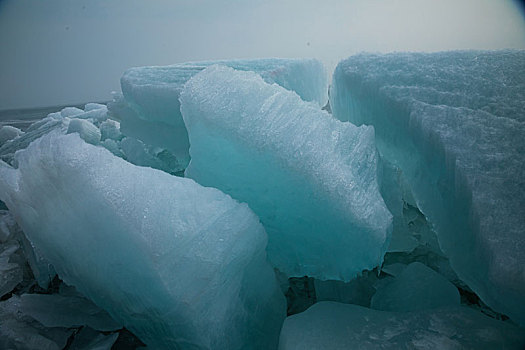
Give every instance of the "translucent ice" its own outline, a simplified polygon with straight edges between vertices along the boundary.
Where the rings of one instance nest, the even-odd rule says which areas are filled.
[[[370,124],[375,127],[378,148],[382,156],[399,168],[415,199],[417,205],[433,225],[438,234],[441,247],[448,256],[455,271],[489,306],[525,325],[525,151],[525,51],[510,51],[488,52],[470,51],[427,54],[358,55],[341,62],[336,69],[331,92],[331,105],[335,116],[342,120],[349,120],[357,125]]]
[[[0,162],[0,199],[5,202],[26,234],[53,265],[62,279],[109,312],[114,319],[129,329],[152,348],[211,348],[215,349],[268,348],[276,346],[279,330],[285,314],[285,304],[271,268],[266,261],[266,234],[258,219],[245,204],[240,204],[216,189],[202,187],[189,179],[179,178],[154,169],[135,166],[113,155],[103,148],[85,143],[76,133],[65,135],[55,131],[33,142],[24,150],[16,153],[17,169]]]
[[[324,68],[319,61],[312,59],[257,59],[251,60],[193,62],[161,67],[141,67],[128,69],[121,78],[121,88],[125,99],[119,99],[110,106],[113,114],[121,120],[123,133],[139,139],[147,144],[167,149],[185,166],[188,160],[188,136],[180,112],[179,95],[185,83],[193,76],[208,66],[215,64],[220,64],[244,71],[253,71],[261,75],[266,82],[279,84],[285,88],[294,91],[306,101],[315,101],[321,106],[326,105],[328,85]]]
[[[480,349],[522,349],[525,344],[525,334],[523,330],[511,324],[493,319],[466,307],[453,307],[414,312],[397,313],[374,310],[355,305],[330,302],[321,302],[314,305],[304,312],[287,318],[282,328],[279,350],[338,349]]]
[[[391,216],[379,193],[376,172],[376,156],[373,127],[359,127],[336,120],[316,105],[302,101],[298,95],[279,86],[267,84],[256,73],[238,71],[222,66],[212,66],[194,76],[186,85],[180,97],[182,114],[189,133],[192,160],[184,174],[206,186],[216,187],[242,201],[246,201],[259,216],[269,235],[268,253],[270,261],[280,270],[290,276],[308,276],[323,279],[350,280],[364,269],[371,269],[380,264],[388,244],[391,226]]]
[[[418,262],[414,262],[406,267],[393,281],[378,289],[372,298],[371,303],[371,308],[387,311],[409,311],[422,310],[460,304],[460,296],[457,288],[445,278],[426,266]]]

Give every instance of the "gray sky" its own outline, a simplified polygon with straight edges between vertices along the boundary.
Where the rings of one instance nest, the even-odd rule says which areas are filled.
[[[454,49],[476,49],[525,48],[525,20],[519,7],[511,0],[269,0],[148,0],[0,0],[0,109],[43,106],[110,99],[111,90],[120,90],[119,79],[125,68],[144,65],[163,65],[191,60],[231,58],[282,57],[315,57],[321,59],[331,72],[338,61],[356,52],[431,51]]]

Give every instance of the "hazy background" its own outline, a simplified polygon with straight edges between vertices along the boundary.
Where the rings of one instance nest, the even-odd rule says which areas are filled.
[[[5,109],[109,100],[111,90],[120,90],[119,79],[125,68],[144,65],[163,65],[191,60],[231,58],[282,57],[315,57],[321,59],[331,72],[339,60],[359,51],[387,52],[392,51],[435,51],[453,49],[478,49],[525,48],[525,23],[522,6],[518,2],[510,0],[277,0],[173,0],[85,0],[0,0],[0,110]]]

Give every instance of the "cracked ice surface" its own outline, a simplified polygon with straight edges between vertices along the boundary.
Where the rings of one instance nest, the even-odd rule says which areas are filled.
[[[331,105],[335,116],[342,120],[348,120],[358,125],[366,124],[375,126],[378,149],[382,156],[402,170],[404,179],[409,185],[418,206],[434,225],[442,249],[448,256],[455,271],[489,306],[525,325],[525,112],[525,51],[480,52],[457,52],[374,55],[368,54],[357,55],[341,62],[336,69],[331,92]]]

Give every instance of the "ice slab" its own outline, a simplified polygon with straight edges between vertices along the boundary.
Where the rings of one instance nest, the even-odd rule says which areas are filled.
[[[390,311],[412,311],[458,305],[460,304],[460,296],[457,288],[445,278],[433,270],[418,262],[415,262],[408,265],[393,281],[378,289],[371,300],[371,308],[379,310]]]
[[[377,163],[373,127],[359,127],[336,120],[316,105],[302,101],[298,95],[279,86],[267,84],[260,76],[252,72],[237,71],[225,66],[212,66],[194,76],[186,85],[180,97],[182,114],[189,133],[192,160],[185,172],[187,176],[206,186],[216,187],[249,205],[260,218],[269,235],[268,254],[273,265],[289,276],[302,276],[349,281],[364,269],[371,269],[381,264],[389,239],[391,227],[391,216],[379,193],[376,172]]]
[[[438,234],[440,244],[460,278],[491,307],[525,325],[525,133],[525,51],[504,51],[494,52],[468,51],[426,54],[420,53],[400,53],[384,55],[360,54],[343,61],[336,67],[331,92],[331,105],[335,116],[342,120],[348,120],[358,125],[366,124],[375,126],[378,149],[383,157],[401,169],[419,208],[434,226]]]
[[[426,311],[397,313],[374,310],[355,305],[330,302],[321,302],[314,305],[304,312],[287,318],[282,328],[279,347],[280,350],[335,349],[500,349],[522,349],[525,344],[525,332],[514,325],[490,318],[478,312],[465,307],[456,307],[436,309]]]
[[[314,59],[281,59],[274,58],[266,59],[192,62],[168,66],[131,68],[125,72],[121,79],[121,86],[124,98],[118,98],[110,107],[111,113],[121,121],[123,133],[139,139],[149,145],[165,148],[175,155],[186,167],[188,160],[188,136],[180,112],[179,96],[184,84],[194,75],[213,64],[219,64],[245,71],[253,71],[261,75],[264,80],[271,84],[275,83],[297,93],[304,101],[314,101],[322,107],[327,103],[328,84],[326,73],[322,63]]]
[[[154,169],[135,166],[113,155],[103,148],[85,143],[76,133],[65,135],[55,131],[33,142],[24,150],[16,153],[17,169],[0,162],[0,199],[6,203],[29,238],[53,265],[62,279],[110,313],[113,318],[130,330],[149,346],[156,348],[180,347],[225,349],[256,348],[271,348],[277,345],[279,330],[285,315],[285,302],[277,284],[273,270],[266,261],[265,247],[267,238],[262,225],[246,204],[240,204],[218,190],[201,186],[189,179],[179,178]]]

